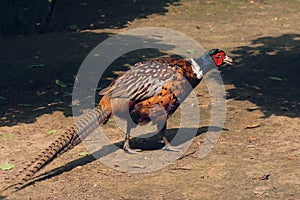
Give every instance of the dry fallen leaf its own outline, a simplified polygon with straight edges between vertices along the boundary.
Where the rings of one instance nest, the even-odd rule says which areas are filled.
[[[190,167],[174,167],[170,169],[174,170],[192,170],[192,168]]]
[[[58,80],[55,80],[56,85],[57,85],[64,88],[67,87],[67,84],[57,79]]]
[[[58,131],[56,130],[51,130],[47,132],[49,133],[47,134],[51,135],[56,133]]]
[[[0,170],[9,170],[13,168],[14,168],[15,165],[13,164],[7,163],[3,163],[1,164],[0,165]]]
[[[12,138],[13,136],[13,134],[9,133],[4,133],[3,132],[2,137],[7,139],[8,138]]]
[[[198,51],[195,49],[189,49],[191,50],[187,50],[185,51],[190,54],[194,54]]]
[[[271,174],[266,174],[268,175],[264,175],[261,177],[258,178],[261,180],[269,180],[269,178]]]
[[[283,79],[278,77],[271,76],[267,78],[271,79],[269,80],[279,81],[283,81]]]
[[[87,151],[82,151],[84,152],[80,152],[79,155],[80,156],[84,156],[89,155],[89,152]]]
[[[252,125],[248,125],[244,128],[246,129],[250,129],[260,127],[260,124],[250,124]]]

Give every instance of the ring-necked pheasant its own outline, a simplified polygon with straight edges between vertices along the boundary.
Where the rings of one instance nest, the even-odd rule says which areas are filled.
[[[227,63],[230,64],[232,60],[226,55],[224,51],[217,49],[212,49],[199,58],[187,60],[172,58],[160,58],[138,63],[131,69],[120,76],[108,87],[102,90],[99,94],[103,95],[98,106],[92,111],[82,116],[75,126],[68,128],[59,138],[43,151],[20,172],[21,179],[16,183],[16,189],[22,188],[27,181],[36,173],[56,157],[77,145],[91,130],[96,128],[100,124],[105,123],[112,114],[116,115],[127,120],[127,130],[123,148],[126,152],[135,153],[141,150],[131,149],[129,143],[130,129],[138,124],[144,124],[150,121],[163,129],[160,132],[165,146],[164,149],[171,150],[179,150],[171,146],[164,134],[166,127],[166,120],[173,114],[180,104],[200,82],[206,72],[212,68],[210,62],[218,67]]]

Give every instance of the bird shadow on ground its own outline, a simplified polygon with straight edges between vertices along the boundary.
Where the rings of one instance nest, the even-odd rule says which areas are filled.
[[[137,1],[133,0],[105,0],[101,1],[85,0],[73,0],[55,1],[54,10],[47,27],[44,27],[46,19],[48,16],[50,4],[54,1],[41,0],[38,4],[25,0],[21,0],[14,2],[3,2],[0,8],[3,17],[0,20],[0,33],[5,34],[29,34],[38,32],[42,33],[52,31],[76,31],[86,29],[105,29],[109,28],[114,29],[125,28],[132,20],[146,18],[150,15],[155,14],[162,15],[168,11],[167,7],[171,5],[180,5],[179,0],[151,0],[153,1],[141,0]]]
[[[80,106],[72,101],[73,84],[77,73],[81,63],[84,58],[89,51],[80,49],[77,53],[73,54],[74,50],[69,49],[77,49],[81,47],[80,41],[89,41],[87,45],[90,47],[103,41],[110,34],[95,34],[91,33],[79,34],[75,33],[70,35],[61,35],[53,41],[65,43],[66,50],[66,54],[59,57],[48,51],[59,51],[57,47],[50,49],[45,49],[45,52],[40,54],[52,54],[51,56],[47,56],[46,61],[33,61],[30,59],[21,62],[19,61],[26,58],[16,59],[12,58],[14,53],[11,54],[11,58],[4,59],[2,64],[8,67],[0,68],[0,126],[13,126],[19,123],[34,123],[39,116],[47,113],[51,113],[55,111],[62,111],[67,116],[72,116],[72,106],[79,107],[82,109],[90,108],[98,103],[100,97],[96,92],[110,84],[112,80],[137,62],[150,58],[161,57],[167,55],[158,49],[144,49],[130,52],[121,56],[108,66],[98,66],[101,68],[107,68],[102,77],[96,77],[96,79],[89,77],[84,81],[87,86],[90,81],[99,80],[99,84],[92,85],[94,89],[81,90],[81,96],[85,96],[89,104],[85,105],[84,101],[80,102]],[[128,40],[140,41],[142,42],[143,38],[132,36],[127,36]],[[51,41],[42,39],[45,46],[50,45]],[[160,42],[158,39],[149,40],[152,44],[156,44]],[[89,98],[93,94],[97,98],[92,103]],[[40,42],[38,46],[32,45],[32,49],[39,48]],[[72,38],[78,42],[67,42]],[[92,70],[90,74],[97,74],[99,70],[92,73]],[[25,51],[23,55],[29,57]],[[172,45],[168,48],[172,49]]]
[[[228,94],[227,98],[242,101],[247,100],[255,104],[258,107],[248,108],[249,112],[260,110],[264,113],[265,117],[273,115],[293,117],[300,117],[300,92],[299,88],[300,82],[300,66],[300,34],[285,34],[277,37],[263,37],[253,40],[250,45],[238,47],[234,51],[230,52],[235,55],[236,65],[224,69],[224,84],[233,84],[235,88],[227,90]]]
[[[126,27],[129,23],[135,19],[145,18],[153,14],[164,15],[168,10],[168,6],[173,5],[179,5],[178,0],[155,0],[150,2],[143,0],[139,1],[127,0],[99,1],[93,1],[68,0],[64,1],[57,1],[52,24],[53,31],[46,34],[36,35],[12,35],[0,36],[0,59],[1,63],[0,72],[0,126],[13,126],[19,123],[33,123],[41,115],[55,111],[62,111],[67,116],[71,116],[72,92],[72,87],[78,70],[82,62],[88,53],[97,45],[109,37],[115,34],[114,29],[118,29]],[[124,71],[128,70],[128,64],[134,64],[128,54],[127,59],[121,58],[119,59],[126,62],[115,62],[111,67],[110,72],[106,73],[103,85],[108,83],[107,77],[111,79],[116,77],[115,71]],[[21,1],[16,3],[21,5],[19,16],[32,22],[36,22],[34,16],[36,7],[30,7],[30,2],[26,1]],[[156,57],[164,55],[158,51],[148,54],[144,51],[130,55],[140,61],[143,60],[143,56]],[[0,29],[4,30],[6,26],[10,24],[8,18],[0,20]],[[10,12],[12,8],[3,8],[7,15],[14,14]],[[57,85],[57,80],[64,84]],[[93,29],[99,30],[93,33]]]
[[[32,37],[0,38],[0,41],[3,45],[0,52],[1,65],[6,66],[0,68],[0,109],[1,115],[0,126],[12,126],[18,123],[33,123],[41,115],[55,111],[61,111],[68,116],[72,116],[72,87],[75,75],[83,59],[95,45],[109,37],[111,33],[96,34],[92,33],[54,33],[50,35],[41,35]],[[225,84],[234,85],[234,88],[227,90],[228,94],[227,98],[241,101],[248,100],[257,106],[249,108],[249,112],[260,110],[264,113],[265,118],[273,114],[281,116],[299,117],[300,103],[300,92],[299,87],[300,83],[299,52],[300,45],[299,34],[285,34],[277,37],[263,37],[253,40],[248,46],[240,46],[231,52],[234,56],[237,65],[223,69]],[[136,62],[148,58],[166,55],[159,51],[143,50],[139,52],[133,52],[115,61],[105,73],[100,85],[102,88],[108,85],[113,78],[117,77],[118,73],[128,70],[128,64],[132,65]],[[67,87],[62,87],[56,84],[56,79],[66,83]]]
[[[69,162],[63,166],[54,169],[50,171],[37,176],[30,182],[25,185],[20,189],[22,189],[36,183],[59,175],[66,172],[70,171],[79,166],[84,166],[99,159],[108,155],[114,152],[123,146],[123,140],[122,142],[118,142],[103,146],[98,150],[92,153],[92,155],[88,155],[84,157]],[[161,150],[163,144],[158,142],[160,139],[159,133],[147,139],[146,143],[145,139],[139,138],[131,138],[132,148],[140,148],[144,151],[154,151]],[[191,132],[196,132],[196,135],[190,134],[186,134],[180,138],[180,142],[184,143],[191,140],[195,137],[207,132],[208,130],[212,131],[216,131],[227,130],[219,127],[214,127],[212,126],[210,127],[205,126],[197,129],[193,128],[179,128],[188,133]],[[176,135],[179,129],[178,128],[166,129],[166,136],[170,142]],[[154,133],[148,133],[141,136],[145,137],[148,135],[152,135]],[[173,145],[181,145],[177,143]]]

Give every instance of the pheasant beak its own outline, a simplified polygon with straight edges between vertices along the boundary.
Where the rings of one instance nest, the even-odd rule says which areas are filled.
[[[225,60],[224,58],[223,62],[229,65],[233,65],[233,59],[229,57],[226,55]]]

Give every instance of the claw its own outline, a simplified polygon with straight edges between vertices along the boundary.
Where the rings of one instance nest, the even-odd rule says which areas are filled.
[[[123,150],[128,153],[131,154],[135,154],[142,151],[141,149],[132,149],[129,144],[129,135],[126,135],[125,141],[123,146]]]
[[[162,149],[163,150],[170,151],[179,152],[183,150],[183,148],[179,146],[173,146],[169,144],[165,145]]]
[[[135,154],[139,152],[143,152],[142,151],[141,149],[133,149],[129,147],[125,148],[122,149],[127,153],[131,154]]]

